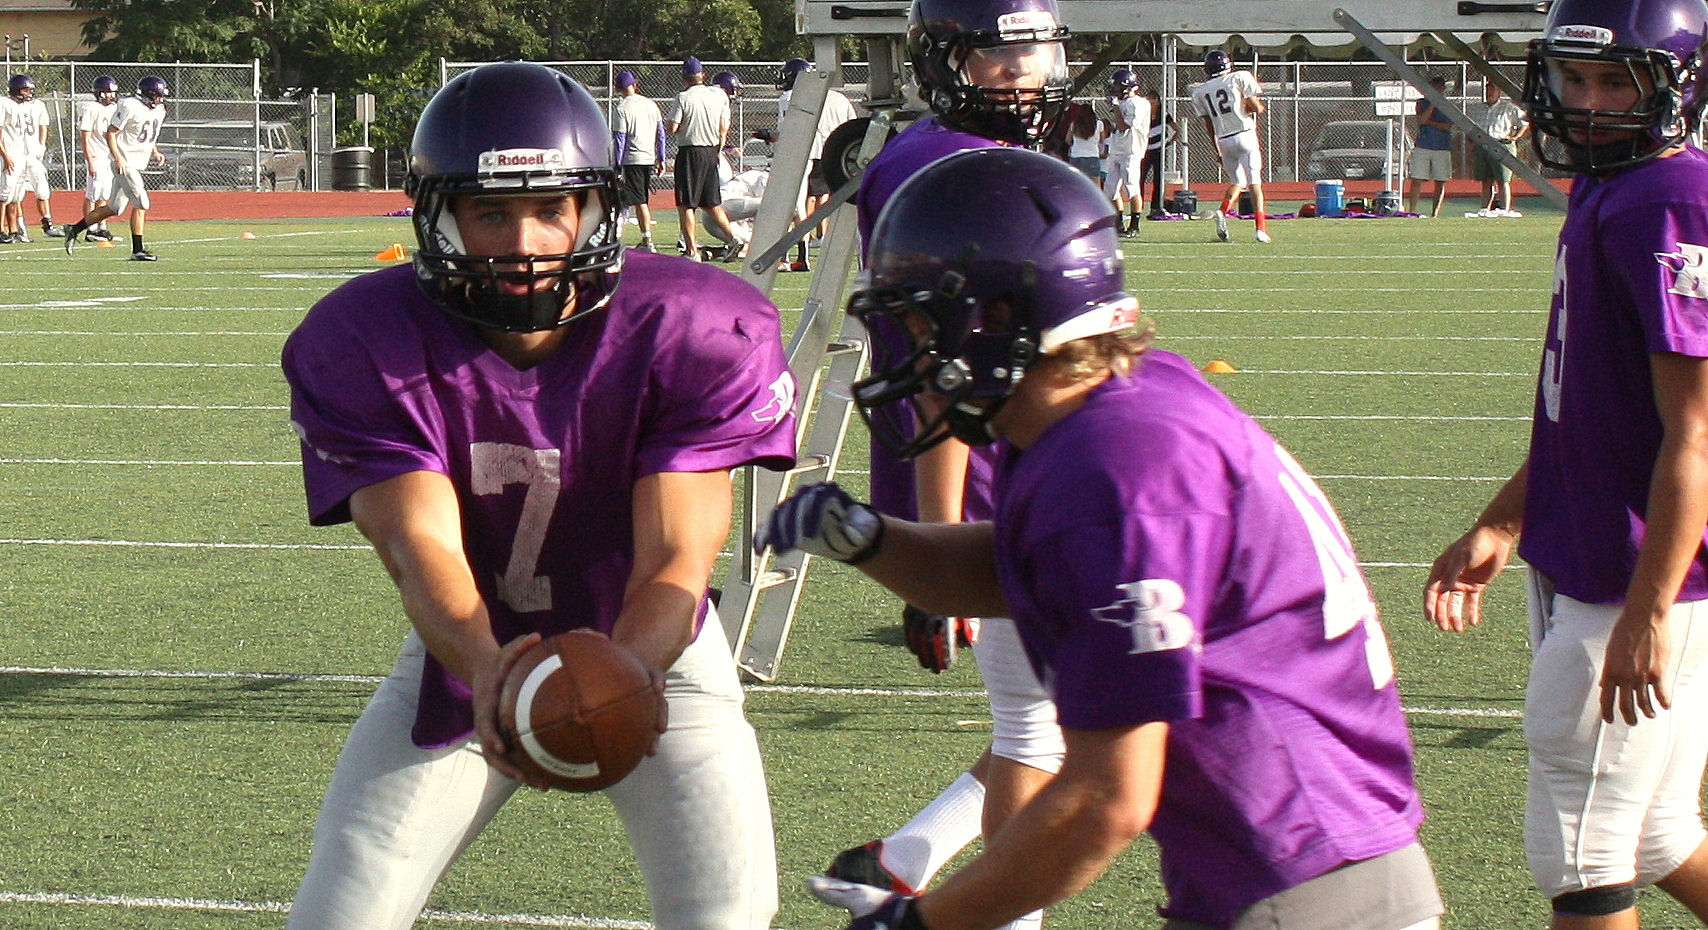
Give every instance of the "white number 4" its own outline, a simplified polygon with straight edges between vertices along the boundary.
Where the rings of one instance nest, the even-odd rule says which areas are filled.
[[[1334,511],[1315,483],[1287,451],[1277,444],[1275,449],[1284,469],[1279,478],[1302,517],[1310,534],[1324,579],[1325,590],[1322,607],[1325,639],[1334,640],[1362,624],[1366,632],[1366,656],[1374,688],[1384,688],[1394,678],[1394,667],[1375,604],[1357,564],[1345,531]]]

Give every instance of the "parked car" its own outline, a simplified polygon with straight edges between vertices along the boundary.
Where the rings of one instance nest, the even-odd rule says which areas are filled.
[[[259,145],[257,149],[257,126],[249,122],[231,122],[165,125],[159,147],[168,155],[172,185],[183,188],[274,190],[282,189],[307,190],[309,177],[306,148],[295,128],[286,122],[270,121],[259,124]]]
[[[1404,129],[1385,120],[1329,121],[1320,131],[1306,158],[1303,173],[1304,180],[1314,181],[1334,179],[1353,180],[1384,177],[1385,173],[1398,176],[1398,163],[1389,168],[1389,159],[1398,157],[1399,153],[1391,150],[1390,128],[1401,149],[1404,145]]]

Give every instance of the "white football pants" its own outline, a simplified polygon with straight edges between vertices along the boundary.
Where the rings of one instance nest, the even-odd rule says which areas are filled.
[[[1006,618],[981,618],[979,635],[973,647],[979,670],[987,691],[993,720],[991,750],[994,755],[1054,774],[1059,772],[1065,747],[1057,719],[1056,708],[1031,667],[1013,620]]]
[[[744,697],[716,611],[709,611],[702,631],[667,673],[668,732],[661,736],[657,754],[646,758],[630,776],[604,791],[622,821],[646,882],[654,925],[661,930],[764,930],[779,906],[769,803],[755,735],[742,712]],[[396,664],[350,732],[335,769],[316,824],[313,854],[286,924],[290,930],[404,930],[414,922],[436,882],[521,784],[489,768],[474,737],[441,750],[416,748],[411,737],[425,647],[412,631]],[[570,855],[575,838],[566,836],[563,850],[538,850],[541,856]],[[587,803],[585,799],[554,795],[562,804]]]

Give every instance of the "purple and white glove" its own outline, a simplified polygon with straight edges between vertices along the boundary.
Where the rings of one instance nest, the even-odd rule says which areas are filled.
[[[857,565],[876,553],[882,541],[883,525],[881,517],[871,507],[857,501],[835,484],[826,482],[802,487],[777,507],[752,540],[755,553],[770,547],[780,552],[799,549],[812,555]]]

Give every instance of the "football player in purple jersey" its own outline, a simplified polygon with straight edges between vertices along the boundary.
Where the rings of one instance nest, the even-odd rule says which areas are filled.
[[[1700,790],[1708,748],[1708,638],[1698,626],[1708,622],[1708,282],[1708,156],[1688,142],[1707,104],[1708,4],[1701,0],[1558,0],[1529,52],[1524,98],[1538,155],[1550,166],[1577,173],[1558,243],[1552,301],[1526,459],[1466,533],[1436,559],[1424,590],[1424,615],[1443,630],[1462,631],[1480,622],[1486,589],[1516,549],[1528,565],[1532,660],[1523,728],[1529,751],[1526,851],[1533,877],[1551,903],[1555,928],[1636,928],[1636,889],[1655,884],[1708,922],[1708,834],[1702,823]]]
[[[874,221],[895,190],[913,174],[944,155],[972,148],[1039,145],[1067,105],[1070,82],[1065,47],[1068,32],[1053,0],[915,0],[910,9],[907,45],[920,92],[934,110],[892,139],[865,169],[856,199],[862,243],[869,243]],[[921,888],[956,852],[984,832],[991,832],[1060,767],[1062,744],[1054,708],[1027,663],[1011,621],[998,617],[980,619],[948,617],[907,605],[902,616],[907,642],[925,668],[940,672],[953,663],[958,647],[972,644],[991,704],[993,731],[989,750],[917,815],[890,836],[841,853],[829,870],[832,874],[909,890]],[[883,512],[910,519],[947,523],[989,518],[993,454],[955,441],[940,445],[915,462],[901,460],[875,442],[870,450],[873,503]],[[1031,915],[1017,926],[1036,926],[1040,915]]]
[[[880,513],[827,483],[799,490],[771,515],[754,545],[801,549],[852,564],[911,603],[947,614],[1012,617],[1031,661],[1055,701],[1067,749],[1059,773],[988,837],[982,855],[919,896],[818,876],[808,881],[815,894],[852,912],[854,930],[987,930],[1081,890],[1144,830],[1159,844],[1166,928],[1353,927],[1369,930],[1434,927],[1443,907],[1416,831],[1424,812],[1413,780],[1412,751],[1384,635],[1355,557],[1331,505],[1290,455],[1181,357],[1149,348],[1149,329],[1134,332],[1138,302],[1124,291],[1118,219],[1094,184],[1062,161],[1009,147],[956,153],[924,169],[895,193],[873,232],[865,282],[849,304],[874,337],[873,374],[853,388],[872,432],[905,459],[953,438],[1001,448],[994,519],[951,525],[917,523]]]
[[[290,928],[409,928],[437,880],[525,781],[496,725],[499,686],[516,657],[543,636],[591,627],[632,651],[651,672],[666,709],[652,753],[629,777],[606,790],[642,868],[655,927],[765,929],[777,906],[773,841],[764,775],[728,644],[707,594],[708,575],[729,531],[734,466],[792,464],[794,383],[785,364],[775,307],[737,277],[672,256],[622,251],[609,131],[599,106],[582,86],[539,64],[487,64],[452,79],[427,104],[414,134],[408,183],[419,250],[412,264],[363,275],[319,301],[288,340],[283,354],[312,523],[355,522],[392,576],[412,627],[395,667],[354,726],[331,778],[315,831],[314,849],[290,916]],[[583,855],[590,844],[570,839],[540,857]]]

